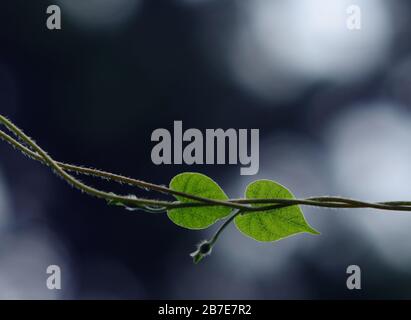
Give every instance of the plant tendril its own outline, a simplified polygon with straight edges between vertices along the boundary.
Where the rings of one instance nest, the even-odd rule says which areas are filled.
[[[16,139],[0,129],[0,139],[6,142],[29,158],[46,165],[73,187],[91,196],[106,200],[109,205],[122,206],[131,211],[141,210],[151,213],[163,213],[173,209],[221,206],[231,208],[234,212],[221,226],[211,239],[200,244],[197,251],[192,254],[193,260],[197,263],[210,253],[221,234],[226,228],[238,215],[256,212],[262,212],[299,205],[328,208],[368,208],[392,211],[411,211],[411,201],[366,202],[342,197],[325,196],[302,199],[269,198],[265,199],[239,199],[219,200],[207,198],[171,189],[165,186],[147,182],[104,171],[65,163],[56,161],[35,142],[13,123],[5,117],[0,114],[0,123],[16,137]],[[140,198],[133,195],[121,195],[97,189],[77,179],[69,173],[92,176],[130,186],[138,187],[148,191],[152,191],[167,195],[183,197],[193,202],[169,201]],[[261,206],[251,206],[257,204]]]

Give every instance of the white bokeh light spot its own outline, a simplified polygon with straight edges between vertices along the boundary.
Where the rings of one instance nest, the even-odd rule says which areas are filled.
[[[266,98],[283,100],[295,96],[315,81],[349,82],[362,79],[382,65],[388,56],[393,30],[390,14],[381,0],[360,0],[356,1],[346,0],[281,0],[277,1],[263,0],[245,2],[242,8],[244,21],[232,37],[228,52],[228,61],[234,77],[242,86]],[[353,4],[360,6],[362,14],[362,29],[355,32],[347,28],[347,8]]]
[[[411,114],[403,108],[390,103],[381,103],[355,107],[344,115],[339,117],[330,127],[326,134],[330,146],[332,167],[337,188],[337,192],[341,195],[372,201],[411,200]],[[395,213],[388,211],[357,209],[358,214],[352,222],[364,232],[371,242],[389,264],[395,267],[408,270],[411,265],[411,253],[409,249],[411,222],[411,217],[409,213]]]

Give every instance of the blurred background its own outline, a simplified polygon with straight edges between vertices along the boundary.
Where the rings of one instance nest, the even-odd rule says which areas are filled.
[[[411,4],[405,0],[114,0],[77,0],[31,1],[16,0],[0,2],[0,112],[20,126],[57,160],[99,168],[166,185],[174,175],[186,171],[202,172],[215,179],[231,197],[241,197],[246,184],[258,178],[273,179],[290,188],[297,197],[335,195],[373,201],[411,200]],[[28,159],[3,143],[0,148],[0,298],[79,299],[240,299],[411,298],[411,215],[369,210],[335,210],[304,208],[308,221],[321,232],[321,236],[300,235],[275,243],[262,244],[245,237],[231,226],[221,238],[212,255],[199,265],[193,265],[189,255],[199,241],[209,237],[216,230],[190,231],[177,227],[163,215],[132,213],[84,195],[69,187],[45,167]],[[256,176],[239,176],[239,166],[155,166],[151,161],[151,134],[157,127],[172,130],[173,120],[182,120],[185,128],[260,128],[260,173]],[[60,5],[62,13],[62,30],[51,31],[46,28],[46,7],[52,4]],[[360,266],[362,273],[362,290],[350,291],[346,289],[346,267],[352,264]],[[62,290],[49,291],[46,287],[46,266],[60,265],[62,272]],[[362,30],[353,31],[346,28],[347,7],[354,4],[361,8]],[[84,178],[88,182],[105,189],[153,197],[157,195]]]

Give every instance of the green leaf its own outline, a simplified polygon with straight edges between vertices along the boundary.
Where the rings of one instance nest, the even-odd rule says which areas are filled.
[[[190,229],[204,229],[210,226],[219,220],[229,215],[232,209],[222,206],[214,206],[212,207],[181,208],[168,210],[168,217],[176,224],[182,227]],[[170,188],[173,190],[183,192],[189,194],[217,200],[228,200],[227,196],[217,183],[207,176],[197,173],[182,173],[173,178],[170,183]],[[179,196],[175,196],[177,200],[183,203],[188,203],[199,202]]]
[[[307,223],[299,206],[292,206],[266,211],[245,213],[236,217],[235,222],[238,229],[246,235],[258,241],[269,242],[275,241],[303,232],[314,234],[320,234]],[[252,183],[247,187],[245,195],[247,199],[279,198],[284,199],[293,199],[294,197],[290,191],[281,185],[273,181],[267,180],[259,180]],[[266,204],[253,204],[252,207],[266,206]]]

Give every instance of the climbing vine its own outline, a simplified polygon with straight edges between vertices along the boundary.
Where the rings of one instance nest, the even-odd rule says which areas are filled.
[[[257,180],[246,187],[244,199],[230,199],[218,184],[210,178],[202,174],[196,173],[182,173],[175,176],[167,187],[99,170],[64,163],[56,161],[50,156],[43,149],[12,122],[0,114],[0,122],[12,135],[0,129],[0,138],[27,156],[48,166],[58,175],[75,188],[91,196],[105,200],[110,205],[121,206],[131,211],[140,210],[150,213],[165,213],[172,222],[181,227],[194,230],[205,229],[220,221],[224,221],[211,239],[201,242],[195,252],[191,254],[195,263],[199,262],[205,257],[210,254],[217,241],[227,226],[232,223],[245,235],[258,241],[267,242],[273,242],[300,233],[319,234],[319,232],[309,225],[302,212],[301,206],[309,206],[331,208],[370,208],[394,211],[411,211],[411,201],[402,201],[380,202],[373,203],[338,197],[313,197],[305,199],[296,199],[290,191],[283,186],[271,180]],[[143,198],[132,195],[124,195],[97,189],[79,180],[73,173],[79,175],[88,175],[172,196],[174,200],[160,200]]]

